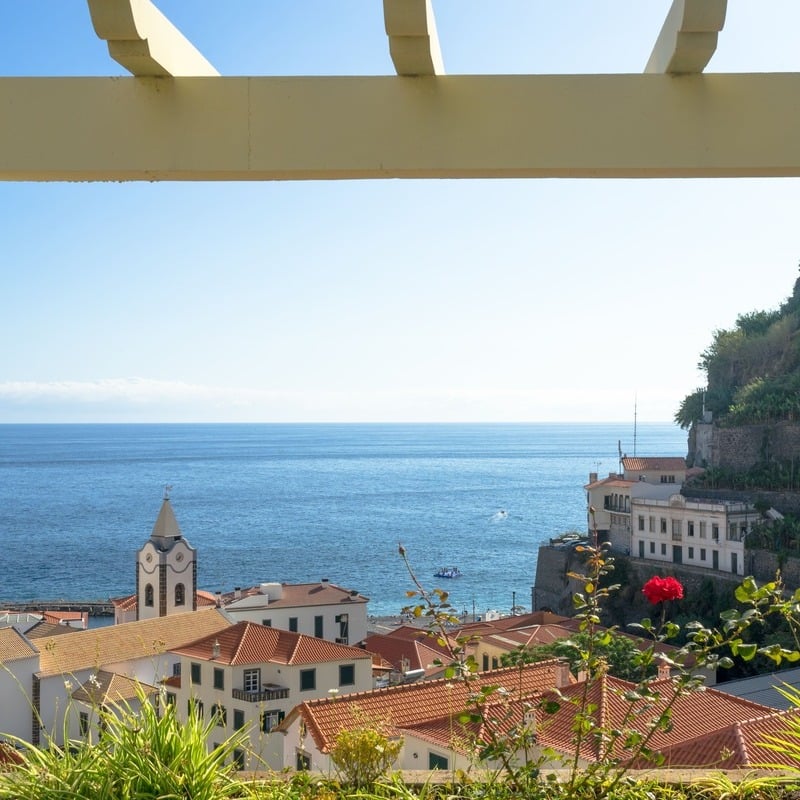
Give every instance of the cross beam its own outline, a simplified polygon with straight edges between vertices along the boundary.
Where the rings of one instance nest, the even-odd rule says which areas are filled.
[[[0,78],[0,179],[8,181],[267,180],[398,178],[668,177],[800,176],[800,73],[764,74],[625,75],[352,77]]]

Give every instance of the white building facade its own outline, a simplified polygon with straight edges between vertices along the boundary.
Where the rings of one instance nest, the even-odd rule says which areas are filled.
[[[372,656],[364,650],[250,622],[240,622],[217,635],[209,636],[173,651],[180,660],[180,675],[167,681],[167,701],[176,703],[178,719],[187,719],[189,714],[198,714],[206,720],[215,719],[217,737],[212,736],[208,744],[210,748],[226,739],[235,731],[246,729],[249,734],[249,745],[235,754],[241,769],[283,769],[283,735],[272,733],[293,707],[307,700],[366,691],[373,688]]]
[[[367,599],[354,590],[345,589],[323,579],[318,582],[305,584],[265,583],[245,590],[237,589],[232,593],[221,597],[220,601],[223,608],[234,621],[247,621],[292,632],[327,640],[341,645],[352,645],[362,642],[368,634]]]
[[[738,575],[745,575],[744,554],[745,537],[759,518],[758,512],[749,503],[688,499],[677,493],[664,500],[640,498],[632,500],[631,511],[633,525],[631,554],[635,557],[674,564],[685,564]]]

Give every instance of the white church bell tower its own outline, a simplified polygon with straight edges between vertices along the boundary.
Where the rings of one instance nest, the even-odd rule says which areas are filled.
[[[142,620],[196,610],[197,565],[195,549],[183,538],[169,500],[169,487],[166,488],[161,508],[149,539],[138,552],[136,578],[137,619]]]

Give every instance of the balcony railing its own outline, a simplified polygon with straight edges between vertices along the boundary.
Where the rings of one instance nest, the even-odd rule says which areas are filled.
[[[285,687],[269,684],[263,686],[261,690],[249,691],[235,688],[231,690],[233,699],[236,699],[254,703],[271,701],[281,699],[289,698],[289,689]]]
[[[673,532],[671,536],[672,537],[672,541],[682,541],[682,533],[680,532]]]

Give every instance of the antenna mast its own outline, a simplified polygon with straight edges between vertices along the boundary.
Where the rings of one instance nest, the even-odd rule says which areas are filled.
[[[637,443],[637,423],[638,403],[638,399],[635,394],[634,417],[634,421],[633,444],[633,454],[636,458],[637,451],[636,447]]]

